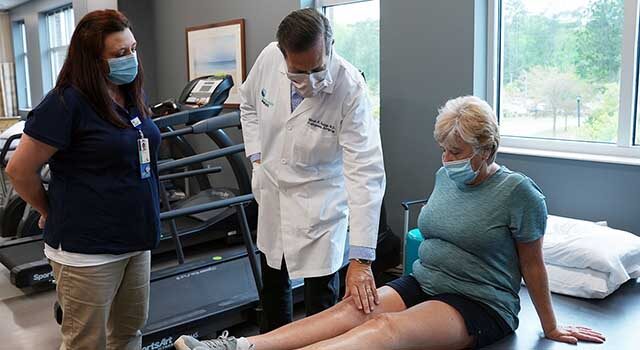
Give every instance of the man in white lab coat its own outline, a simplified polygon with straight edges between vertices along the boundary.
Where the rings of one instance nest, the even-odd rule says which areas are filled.
[[[277,33],[278,42],[268,45],[259,56],[241,90],[241,116],[246,153],[253,163],[252,188],[259,206],[257,244],[261,252],[264,287],[263,296],[266,323],[261,331],[269,331],[292,321],[291,279],[304,278],[306,312],[310,315],[324,310],[337,302],[339,288],[337,272],[342,266],[348,248],[349,267],[346,282],[346,296],[351,295],[358,307],[368,314],[379,301],[370,265],[375,256],[380,210],[385,187],[385,177],[378,123],[373,119],[365,81],[358,70],[334,51],[331,27],[326,17],[311,8],[291,12],[280,24]]]

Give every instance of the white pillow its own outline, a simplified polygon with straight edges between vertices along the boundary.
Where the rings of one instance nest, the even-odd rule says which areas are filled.
[[[592,222],[549,215],[543,248],[546,264],[581,269],[590,269],[608,275],[607,280],[610,286],[618,286],[632,278],[640,277],[640,238],[628,232],[614,229]]]
[[[602,299],[614,292],[621,285],[608,283],[608,274],[587,268],[585,269],[579,269],[568,267],[564,267],[551,264],[545,264],[547,270],[550,290],[555,293],[584,298],[591,298]]]

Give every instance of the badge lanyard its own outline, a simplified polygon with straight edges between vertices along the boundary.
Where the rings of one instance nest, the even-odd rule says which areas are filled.
[[[141,179],[146,179],[150,177],[151,173],[149,144],[149,140],[145,138],[144,134],[142,130],[142,123],[139,117],[134,115],[130,121],[133,126],[139,133],[139,137],[137,141],[137,145],[139,158],[140,173]]]

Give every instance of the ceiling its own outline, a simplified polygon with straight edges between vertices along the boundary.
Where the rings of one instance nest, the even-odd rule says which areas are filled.
[[[31,0],[0,0],[0,11],[5,11],[10,9],[14,7],[30,1]]]

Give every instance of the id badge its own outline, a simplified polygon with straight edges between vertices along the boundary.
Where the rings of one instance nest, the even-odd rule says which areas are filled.
[[[147,138],[142,138],[138,140],[138,149],[140,164],[140,170],[141,178],[144,179],[149,178],[151,175],[150,159],[149,142]]]

